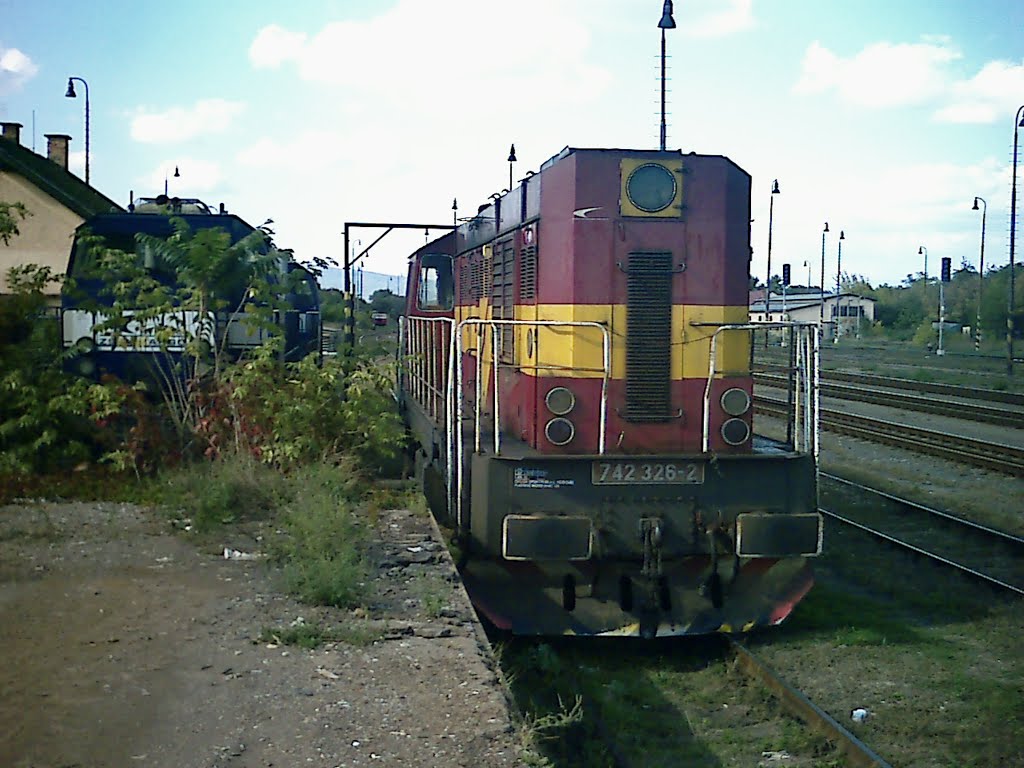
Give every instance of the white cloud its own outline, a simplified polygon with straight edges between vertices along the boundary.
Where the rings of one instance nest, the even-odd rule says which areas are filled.
[[[238,102],[215,98],[200,100],[190,107],[174,107],[162,112],[150,112],[143,108],[138,109],[131,120],[131,135],[134,140],[145,143],[168,143],[185,141],[204,134],[226,132],[234,118],[245,109],[245,104]]]
[[[946,92],[951,81],[947,66],[961,58],[961,54],[947,43],[917,43],[907,44],[873,43],[849,58],[840,57],[816,41],[810,45],[805,54],[800,78],[794,88],[796,93],[813,94],[835,91],[841,99],[856,106],[877,108],[929,103]]]
[[[304,33],[292,32],[274,24],[261,29],[250,46],[249,53],[250,62],[257,68],[278,68],[283,62],[296,59],[300,55],[308,37]]]
[[[37,65],[24,53],[16,48],[5,48],[0,45],[0,93],[10,92],[18,89],[25,82],[34,77],[38,70]]]
[[[678,27],[685,36],[697,38],[715,38],[727,36],[753,27],[754,23],[752,8],[753,0],[729,0],[725,3],[720,0],[705,0],[701,2],[695,2],[688,1],[674,14]],[[694,18],[689,17],[693,8]]]
[[[389,102],[392,110],[408,116],[410,111],[430,106],[433,114],[438,112],[437,105],[455,94],[454,109],[464,115],[475,113],[474,101],[518,94],[523,108],[558,102],[575,102],[594,97],[606,84],[610,75],[585,61],[590,35],[576,17],[586,9],[581,0],[523,0],[513,9],[476,0],[440,0],[434,3],[402,0],[380,15],[365,20],[331,22],[311,36],[272,25],[260,30],[249,49],[250,63],[257,68],[274,68],[291,61],[303,80],[340,87],[346,96],[371,93]]]
[[[954,83],[951,89],[951,103],[935,112],[935,119],[941,122],[966,123],[991,123],[1004,116],[1014,114],[1024,93],[1024,59],[1018,64],[1008,61],[990,61],[972,78]]]

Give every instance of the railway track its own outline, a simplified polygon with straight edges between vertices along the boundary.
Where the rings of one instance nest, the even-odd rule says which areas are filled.
[[[734,638],[728,638],[729,650],[739,669],[771,691],[789,712],[835,745],[847,760],[847,765],[856,768],[890,768],[890,765],[825,711],[816,705],[800,691],[786,682],[754,654]]]
[[[1024,476],[1024,449],[906,425],[827,409],[820,409],[820,419],[822,428],[838,434],[842,434],[934,456],[969,465],[1000,472],[1017,477]],[[756,412],[784,419],[788,411],[785,401],[758,395],[755,399]]]
[[[754,734],[752,743],[730,757],[760,754],[767,732],[785,733],[787,720],[797,720],[816,737],[815,757],[843,758],[843,764],[855,768],[889,768],[889,764],[836,719],[766,664],[736,637],[719,635],[705,637],[683,654],[696,653],[704,659],[715,658],[714,665],[680,663],[677,651],[638,650],[635,659],[622,666],[621,659],[601,663],[590,648],[568,647],[556,652],[557,671],[543,683],[548,697],[553,686],[563,710],[575,724],[575,733],[566,733],[568,743],[554,753],[570,754],[567,765],[609,764],[615,768],[637,768],[650,765],[720,764],[715,740],[704,741],[686,722],[707,720],[705,693],[691,700],[686,690],[701,691],[707,683],[696,676],[706,669],[718,680],[732,680],[727,669],[736,669],[751,680],[753,690],[762,689],[778,702],[779,708],[768,707],[746,726]],[[712,697],[719,707],[748,710],[750,694],[743,695],[744,687],[729,683]],[[725,743],[734,748],[745,728],[734,722]],[[645,713],[635,717],[621,713],[621,698]],[[585,750],[580,739],[600,743],[600,751]],[[753,698],[763,702],[770,697],[753,694]],[[622,683],[623,674],[637,687]],[[609,698],[607,688],[615,688],[616,696]],[[642,748],[647,743],[654,751]]]
[[[822,395],[843,399],[1017,428],[1024,428],[1024,410],[1012,410],[1013,406],[1024,407],[1024,397],[1018,393],[1002,392],[991,390],[974,390],[967,388],[874,376],[841,373],[837,372],[822,376],[820,390]],[[786,384],[785,376],[758,372],[754,377],[755,383],[777,388],[784,388]],[[923,393],[930,393],[945,398],[958,398],[953,400],[892,391],[893,387]],[[970,400],[983,400],[987,402],[1000,402],[1012,407],[1004,408],[968,402]]]
[[[841,514],[823,508],[819,510],[825,516],[862,531],[893,546],[911,552],[959,572],[999,590],[1024,596],[1024,575],[1021,564],[1024,560],[1024,538],[999,530],[877,490],[838,476],[822,473],[821,477],[827,481],[870,498],[864,510],[858,511],[855,504]]]

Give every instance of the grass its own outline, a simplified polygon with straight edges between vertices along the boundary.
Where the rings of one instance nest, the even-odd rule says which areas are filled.
[[[51,542],[61,539],[64,535],[51,519],[45,508],[36,507],[37,518],[24,524],[16,524],[9,527],[4,524],[4,520],[0,517],[0,542],[23,540]]]
[[[308,624],[301,622],[287,627],[264,627],[259,637],[260,642],[300,647],[306,649],[315,649],[329,642],[338,642],[362,647],[367,646],[381,638],[380,633],[363,623],[356,623],[346,626],[328,627],[318,624]]]

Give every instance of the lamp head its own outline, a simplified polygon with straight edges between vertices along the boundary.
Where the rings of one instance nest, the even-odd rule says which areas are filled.
[[[175,169],[173,176],[176,178],[180,178],[180,174],[178,166],[176,166]]]
[[[979,207],[978,202],[979,198],[975,196],[972,210],[979,211]]]
[[[843,230],[841,230],[839,238],[839,240],[843,240],[845,239],[845,235]]]
[[[663,14],[661,19],[659,22],[658,27],[662,29],[672,29],[676,28],[676,24],[673,18],[673,5],[672,0],[665,0],[663,7]]]
[[[829,228],[828,222],[825,222],[824,226],[823,233],[827,233],[830,231]]]
[[[66,92],[65,96],[69,98],[75,98],[76,94],[73,83],[73,79],[69,78]]]
[[[507,161],[511,163],[517,161],[514,143],[511,146],[509,155]]]
[[[773,183],[772,194],[779,194],[780,192],[778,180],[776,179]]]
[[[919,249],[918,254],[920,255],[924,254],[925,251],[924,246],[919,246]]]

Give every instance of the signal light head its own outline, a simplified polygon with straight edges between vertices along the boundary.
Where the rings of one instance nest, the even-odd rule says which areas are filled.
[[[746,442],[750,435],[750,429],[746,422],[739,418],[731,418],[724,422],[721,428],[721,434],[724,441],[728,444],[734,446],[740,445]]]
[[[545,397],[545,403],[550,412],[556,415],[562,416],[571,412],[575,405],[576,401],[575,396],[572,391],[565,387],[560,386],[550,389]]]
[[[551,444],[560,446],[568,444],[573,439],[575,432],[574,424],[569,420],[563,417],[557,417],[550,420],[545,427],[545,436]]]
[[[721,396],[720,401],[722,409],[730,416],[741,416],[749,410],[751,403],[749,394],[743,389],[734,387],[727,390]]]

